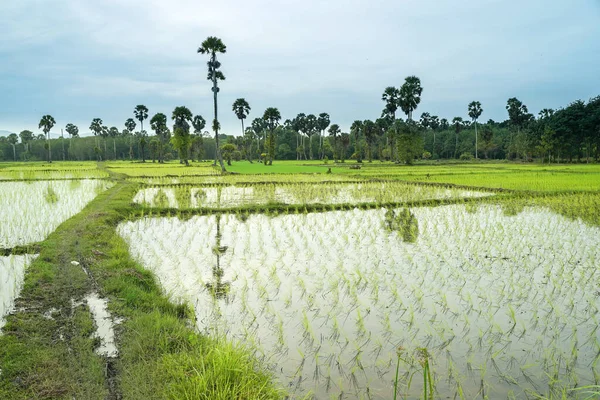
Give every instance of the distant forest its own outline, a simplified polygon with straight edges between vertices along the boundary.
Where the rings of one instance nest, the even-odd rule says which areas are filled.
[[[420,101],[420,81],[415,77],[408,77],[406,83],[399,89],[388,87],[383,94],[384,109],[380,117],[373,120],[355,121],[348,132],[342,132],[339,125],[330,122],[329,114],[310,115],[301,114],[280,124],[279,112],[273,107],[261,118],[256,118],[245,129],[243,123],[250,110],[249,104],[243,99],[238,99],[231,109],[240,120],[243,134],[238,136],[219,134],[220,147],[223,158],[229,162],[243,159],[265,161],[272,153],[275,160],[323,159],[341,161],[368,162],[374,160],[384,160],[410,164],[417,160],[457,159],[468,160],[476,157],[481,159],[538,160],[545,162],[600,162],[600,95],[586,102],[578,100],[559,110],[544,109],[536,116],[528,112],[527,106],[515,98],[508,99],[506,107],[507,119],[501,122],[490,120],[483,122],[478,120],[483,111],[480,103],[474,101],[465,108],[469,117],[440,118],[425,112],[413,120],[412,115]],[[186,107],[179,107],[173,112],[174,128],[194,129],[182,145],[168,128],[166,115],[158,112],[150,120],[151,135],[131,118],[123,129],[103,126],[101,119],[94,119],[90,127],[95,136],[79,137],[79,129],[70,123],[64,129],[64,137],[48,140],[44,133],[36,134],[28,130],[0,137],[0,161],[28,161],[47,160],[49,156],[54,160],[133,160],[151,162],[181,158],[195,161],[215,158],[215,139],[204,130],[206,123],[201,116],[194,117]],[[55,124],[51,116],[43,116],[39,126],[46,134]],[[148,109],[138,105],[133,113],[142,124],[148,116]],[[404,102],[402,92],[407,84],[413,86],[412,104]],[[395,117],[398,109],[404,111],[406,119]]]

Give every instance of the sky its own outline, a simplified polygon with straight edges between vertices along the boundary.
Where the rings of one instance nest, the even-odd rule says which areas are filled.
[[[543,108],[560,108],[577,99],[587,100],[600,94],[600,0],[252,0],[0,0],[0,129],[15,132],[27,129],[37,132],[40,117],[50,113],[58,123],[51,133],[56,137],[68,122],[76,124],[85,136],[93,118],[100,117],[106,125],[121,128],[138,103],[148,106],[150,117],[159,111],[170,117],[173,109],[181,104],[210,121],[213,117],[211,84],[207,79],[206,55],[196,53],[204,38],[215,35],[223,40],[228,51],[219,57],[226,80],[220,84],[219,117],[224,134],[241,134],[241,124],[230,108],[234,100],[243,96],[252,107],[247,122],[262,115],[266,107],[277,107],[285,120],[301,113],[326,113],[346,132],[353,120],[378,119],[384,106],[381,96],[386,86],[401,86],[406,76],[419,76],[424,91],[415,117],[426,111],[441,118],[466,117],[468,102],[480,100],[484,111],[480,119],[506,120],[506,99],[517,96],[535,114]]]

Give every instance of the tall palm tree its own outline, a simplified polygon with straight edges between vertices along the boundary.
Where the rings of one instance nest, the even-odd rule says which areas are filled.
[[[13,149],[13,158],[15,162],[16,160],[16,145],[18,142],[19,138],[17,134],[15,133],[11,133],[7,138],[8,143],[12,145]]]
[[[44,115],[41,119],[38,128],[42,129],[46,137],[47,142],[48,160],[51,164],[52,161],[51,154],[51,148],[49,140],[49,135],[52,128],[56,123],[54,119],[51,115]]]
[[[222,172],[226,172],[222,157],[220,150],[218,132],[219,127],[218,118],[217,94],[219,90],[217,83],[218,80],[225,80],[225,76],[219,69],[221,65],[217,58],[217,53],[226,53],[226,47],[220,38],[210,36],[206,40],[202,42],[201,47],[198,48],[197,52],[203,54],[209,54],[210,58],[208,64],[208,72],[207,79],[212,81],[213,87],[212,87],[214,106],[214,115],[213,128],[215,132],[216,156],[221,167]]]
[[[116,137],[120,136],[119,135],[119,131],[118,128],[113,126],[114,127],[109,128],[108,132],[109,136],[113,138],[113,144],[114,160],[118,159],[117,158],[116,147]]]
[[[65,129],[70,137],[68,150],[69,156],[71,151],[71,146],[73,139],[73,138],[78,137],[78,134],[79,130],[77,126],[71,123],[68,123],[65,127]]]
[[[320,133],[320,144],[319,151],[320,153],[319,158],[322,159],[323,157],[323,142],[324,132],[330,124],[330,118],[329,114],[325,113],[320,113],[317,119],[317,128],[319,129]]]
[[[454,124],[455,132],[455,147],[454,158],[458,157],[457,156],[458,148],[458,136],[463,127],[463,119],[460,117],[454,117],[452,121],[453,126]]]
[[[333,154],[334,162],[338,159],[336,158],[337,154],[337,139],[340,134],[341,134],[341,130],[338,124],[332,124],[329,128],[328,133],[329,131],[330,137],[333,137],[334,144],[333,147]]]
[[[94,118],[91,123],[90,127],[89,128],[93,133],[96,138],[96,147],[98,147],[98,142],[97,137],[101,135],[102,131],[103,122],[102,119],[98,118]]]
[[[355,152],[357,156],[357,163],[362,163],[360,144],[359,143],[360,137],[360,133],[363,127],[363,123],[359,120],[355,120],[351,126],[351,133],[353,133],[355,138]]]
[[[297,160],[301,159],[304,154],[305,159],[304,142],[304,137],[302,133],[306,132],[306,116],[304,113],[300,113],[292,120],[292,127],[296,134],[296,138],[297,146],[296,150],[297,156]]]
[[[415,76],[410,76],[405,78],[405,82],[400,89],[400,107],[407,116],[408,120],[412,121],[412,113],[417,107],[421,100],[422,89],[420,79]]]
[[[141,127],[141,131],[143,131],[143,121],[148,118],[148,108],[144,105],[137,105],[134,110],[134,115],[136,119],[140,121]]]
[[[267,165],[272,165],[275,149],[275,137],[274,132],[278,125],[281,118],[278,108],[270,107],[265,110],[263,117],[265,124],[266,129],[269,131],[268,147],[267,156],[269,160]]]
[[[29,151],[29,142],[30,142],[35,139],[34,138],[33,132],[32,132],[28,130],[24,130],[19,133],[19,135],[21,142],[25,145],[25,149],[28,154]]]
[[[385,89],[382,95],[382,100],[386,103],[382,114],[385,114],[395,120],[395,113],[399,106],[400,100],[400,91],[396,87],[390,86]]]
[[[158,163],[164,163],[163,152],[165,140],[171,135],[167,126],[167,116],[162,113],[157,113],[151,118],[150,122],[151,128],[155,133],[158,140],[156,142],[156,149],[158,153]]]
[[[468,106],[468,114],[471,118],[475,124],[475,135],[476,139],[475,146],[475,157],[477,160],[478,156],[478,142],[477,125],[477,121],[478,119],[481,115],[483,111],[481,105],[482,104],[478,101],[472,101]]]
[[[372,146],[377,134],[377,130],[378,130],[376,125],[373,121],[369,120],[365,120],[362,125],[367,145],[367,153],[368,161],[372,163]]]
[[[313,114],[310,114],[306,116],[305,123],[305,133],[309,138],[309,151],[310,159],[313,160],[312,138],[314,134],[318,128],[318,121],[317,117]]]
[[[248,115],[251,109],[247,101],[243,98],[239,98],[234,101],[232,106],[232,110],[241,122],[242,128],[242,137],[245,133],[244,124],[244,120]]]
[[[129,150],[130,160],[134,159],[133,158],[133,137],[136,124],[135,120],[131,118],[129,118],[126,120],[124,125],[129,135],[130,141],[130,152]]]
[[[172,119],[174,123],[173,129],[174,133],[173,142],[179,153],[181,163],[185,163],[186,166],[189,165],[187,155],[188,157],[188,152],[191,142],[189,131],[190,127],[190,123],[193,119],[193,114],[186,106],[177,106],[172,113]]]

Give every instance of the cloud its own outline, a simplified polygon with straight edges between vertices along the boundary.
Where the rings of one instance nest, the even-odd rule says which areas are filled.
[[[354,119],[378,118],[382,108],[381,93],[386,86],[400,86],[407,75],[419,75],[424,87],[423,100],[416,113],[427,111],[448,118],[466,113],[466,104],[475,99],[482,101],[486,118],[505,119],[504,105],[508,97],[518,96],[534,111],[546,107],[558,107],[578,98],[590,98],[600,85],[600,79],[594,66],[600,63],[599,25],[600,7],[597,1],[561,2],[503,0],[337,0],[325,1],[291,0],[220,1],[166,0],[24,0],[0,3],[0,58],[9,62],[0,63],[0,129],[20,130],[31,127],[43,113],[54,113],[59,124],[76,121],[87,127],[92,117],[101,116],[107,124],[121,126],[136,104],[145,103],[154,112],[170,113],[174,106],[186,104],[195,112],[210,118],[212,97],[206,75],[207,56],[195,53],[202,40],[211,34],[223,38],[228,52],[220,57],[226,77],[220,93],[222,127],[227,131],[237,133],[239,123],[229,108],[236,97],[245,97],[252,105],[252,119],[269,106],[279,106],[286,119],[300,112],[330,112],[332,119],[346,130]]]

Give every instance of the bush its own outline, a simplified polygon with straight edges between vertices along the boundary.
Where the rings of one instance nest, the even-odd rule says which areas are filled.
[[[426,160],[431,159],[432,155],[430,152],[426,151],[424,153],[423,151],[422,158]]]
[[[463,152],[458,159],[468,161],[473,159],[473,155],[472,154],[467,152]]]

